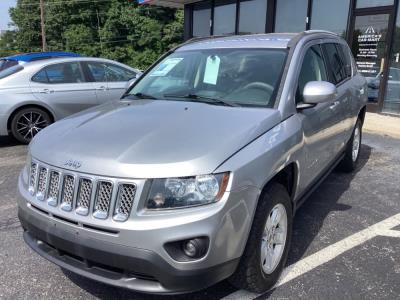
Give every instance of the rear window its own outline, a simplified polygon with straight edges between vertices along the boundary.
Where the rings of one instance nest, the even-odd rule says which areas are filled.
[[[8,68],[1,71],[0,72],[0,79],[2,79],[12,75],[24,69],[22,66],[18,64]]]
[[[324,48],[327,60],[330,67],[332,77],[333,81],[332,83],[337,84],[341,82],[347,78],[347,76],[344,63],[343,62],[342,54],[338,51],[338,49],[335,44],[331,43],[327,43],[329,44],[323,44],[323,48]]]
[[[3,59],[1,60],[0,61],[0,71],[2,71],[8,68],[18,65],[18,61],[13,60],[9,60]]]

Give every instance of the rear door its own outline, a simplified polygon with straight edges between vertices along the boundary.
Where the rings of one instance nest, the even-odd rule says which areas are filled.
[[[342,48],[341,44],[333,42],[323,43],[322,45],[326,62],[329,70],[330,70],[329,78],[330,82],[336,85],[337,91],[337,95],[334,101],[329,105],[329,109],[332,111],[334,124],[329,132],[327,132],[327,136],[331,141],[332,148],[330,150],[330,154],[334,159],[345,146],[351,125],[351,115],[350,104],[352,95],[355,91],[351,80],[351,66],[346,66],[346,62],[344,60]]]
[[[97,97],[99,103],[104,103],[112,100],[119,99],[123,95],[126,90],[129,81],[137,76],[136,72],[130,70],[122,67],[118,65],[104,62],[94,61],[88,61],[84,63],[84,67],[88,75],[89,81],[92,81],[96,91]]]
[[[58,118],[62,118],[90,107],[98,104],[97,98],[92,83],[86,81],[80,63],[76,61],[53,64],[49,65],[43,68],[32,77],[30,83],[33,94],[40,100],[48,104],[55,112]]]

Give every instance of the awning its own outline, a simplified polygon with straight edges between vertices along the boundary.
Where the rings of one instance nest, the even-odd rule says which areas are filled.
[[[178,8],[183,8],[185,4],[189,4],[191,3],[198,2],[201,0],[138,0],[138,3],[141,4],[147,4],[161,6],[165,7]]]

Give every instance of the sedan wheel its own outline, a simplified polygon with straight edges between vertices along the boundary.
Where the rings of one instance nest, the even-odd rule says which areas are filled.
[[[51,120],[48,114],[44,111],[40,109],[36,108],[26,108],[16,113],[12,121],[11,127],[12,135],[19,141],[26,144],[30,142],[36,134],[46,127],[51,124]]]

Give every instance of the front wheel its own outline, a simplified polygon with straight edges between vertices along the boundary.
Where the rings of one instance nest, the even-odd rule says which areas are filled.
[[[230,281],[238,288],[245,289],[252,292],[261,293],[266,291],[272,288],[278,280],[286,262],[290,245],[292,230],[292,210],[291,201],[287,191],[282,185],[275,183],[269,186],[260,198],[255,214],[253,224],[250,232],[245,250],[237,269]]]
[[[11,132],[13,136],[17,140],[22,143],[27,144],[31,141],[36,134],[46,127],[51,124],[51,119],[48,113],[43,110],[39,108],[33,107],[27,107],[17,112],[14,116],[11,122]]]

